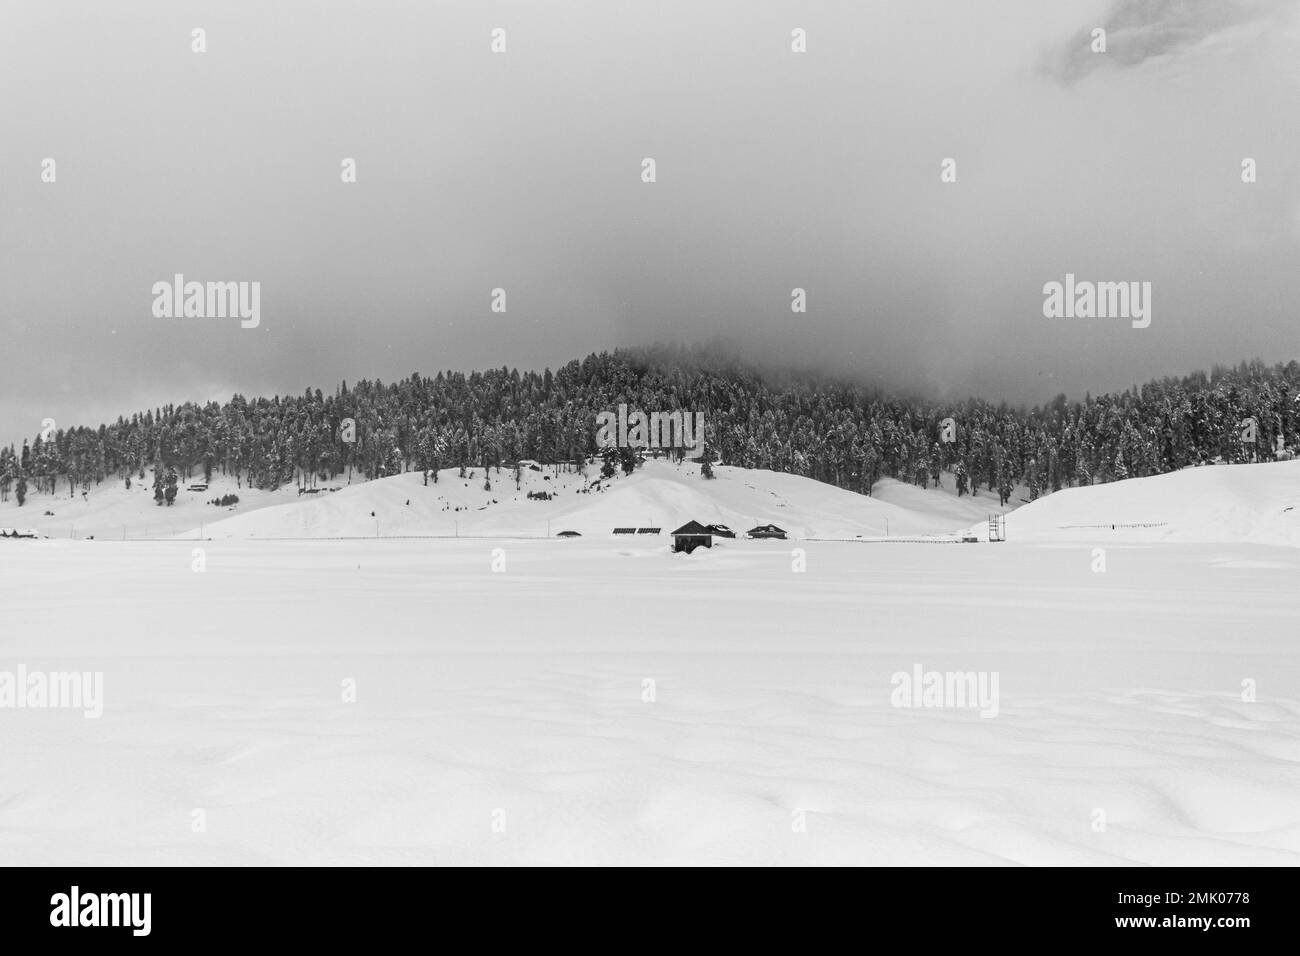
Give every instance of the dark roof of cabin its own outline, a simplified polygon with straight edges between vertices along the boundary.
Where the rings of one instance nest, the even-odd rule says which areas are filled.
[[[711,530],[693,519],[671,533],[675,536],[684,535],[696,536],[711,535]]]
[[[749,533],[760,532],[776,532],[785,533],[784,530],[773,524],[768,524],[766,525],[759,525],[752,529]]]

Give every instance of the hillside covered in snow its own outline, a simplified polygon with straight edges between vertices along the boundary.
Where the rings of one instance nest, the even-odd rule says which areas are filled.
[[[172,507],[156,505],[146,484],[98,487],[74,498],[42,496],[21,512],[4,512],[50,538],[136,540],[148,538],[267,539],[432,536],[544,538],[566,532],[606,538],[617,528],[659,528],[659,535],[637,535],[639,544],[666,544],[670,531],[689,520],[726,525],[740,534],[759,524],[777,524],[793,539],[853,539],[948,538],[966,533],[987,541],[989,514],[1004,514],[1007,538],[1024,542],[1240,542],[1300,547],[1300,462],[1207,466],[1156,476],[1062,490],[1026,504],[1022,487],[1004,508],[989,491],[957,497],[951,474],[927,488],[881,478],[870,497],[800,476],[758,469],[714,465],[714,480],[703,479],[698,463],[649,459],[630,474],[601,479],[598,462],[589,462],[581,473],[572,465],[524,464],[517,483],[511,469],[442,469],[435,482],[416,471],[370,481],[336,482],[302,495],[293,487],[269,491],[240,487],[230,478],[218,475],[204,492],[182,489]],[[236,494],[238,503],[221,507],[209,503]]]
[[[305,495],[292,486],[271,490],[252,489],[218,473],[203,491],[191,491],[183,484],[172,506],[157,505],[147,482],[95,486],[84,494],[34,497],[23,510],[6,508],[0,515],[51,538],[135,540],[176,536],[253,538],[496,535],[540,537],[570,529],[586,535],[611,533],[616,526],[659,527],[665,534],[689,519],[726,524],[741,532],[757,524],[776,523],[794,536],[870,536],[947,533],[999,508],[996,496],[986,492],[957,499],[950,475],[942,488],[921,489],[883,478],[870,498],[807,478],[764,470],[714,466],[715,480],[702,479],[698,463],[650,459],[629,474],[600,479],[599,462],[588,462],[581,474],[574,465],[523,464],[517,482],[511,469],[443,469],[435,482],[416,471],[366,482],[360,475],[323,483]],[[210,503],[230,495],[238,502],[223,506]]]
[[[1300,461],[1247,465],[1225,465],[1191,468],[1167,474],[1060,491],[1019,508],[1005,519],[1007,534],[1011,540],[1030,542],[1106,540],[1137,543],[1247,543],[1300,547]]]
[[[181,488],[205,479],[224,494],[239,492],[241,510],[291,499],[298,485],[336,487],[415,472],[492,468],[522,459],[575,461],[598,452],[597,423],[614,409],[685,413],[703,419],[703,444],[685,456],[758,472],[780,472],[875,496],[894,481],[927,491],[939,478],[950,492],[962,487],[1014,504],[1055,490],[1168,473],[1201,463],[1267,461],[1292,455],[1300,442],[1300,363],[1265,367],[1260,361],[1149,382],[1137,389],[1070,402],[1063,394],[1040,408],[1017,409],[978,400],[939,402],[882,394],[873,388],[805,373],[764,373],[709,350],[654,348],[595,354],[543,373],[504,369],[415,375],[397,382],[340,383],[331,395],[315,388],[302,394],[162,406],[98,425],[45,422],[40,434],[0,445],[0,525],[33,526],[32,509],[68,536],[74,525],[127,537],[179,522],[140,514],[156,478],[176,474]],[[77,499],[124,486],[129,476],[134,507],[97,506],[78,510]],[[846,525],[838,505],[828,517],[814,513],[805,523],[815,530],[874,528],[873,518],[854,515]],[[205,524],[210,513],[197,508],[192,525]],[[967,524],[963,506],[947,513]],[[221,476],[240,475],[238,490]]]
[[[570,466],[524,466],[517,488],[511,471],[472,469],[473,477],[460,478],[454,469],[443,470],[435,483],[414,472],[314,495],[309,498],[229,517],[204,529],[205,537],[217,538],[353,537],[415,535],[545,537],[569,530],[585,536],[609,536],[618,528],[659,528],[658,543],[666,542],[668,533],[689,520],[726,525],[740,534],[759,524],[776,524],[795,538],[947,534],[998,507],[996,499],[963,497],[933,489],[925,491],[885,480],[872,498],[806,478],[764,470],[714,466],[715,479],[702,479],[697,463],[648,460],[631,474],[602,479],[591,465],[584,476]]]

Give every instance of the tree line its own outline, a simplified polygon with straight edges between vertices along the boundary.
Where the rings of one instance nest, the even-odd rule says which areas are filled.
[[[1300,423],[1300,363],[1267,366],[1258,360],[1160,379],[1119,392],[1071,401],[1064,395],[1029,409],[971,399],[954,403],[888,394],[859,384],[807,376],[774,378],[707,348],[656,347],[599,353],[541,373],[509,369],[412,375],[398,382],[341,383],[330,396],[315,388],[293,395],[162,406],[94,427],[78,426],[0,448],[0,502],[34,493],[73,495],[109,480],[143,480],[148,468],[164,496],[171,476],[208,480],[216,473],[234,476],[240,487],[274,489],[294,482],[302,489],[345,475],[372,479],[407,471],[508,465],[527,458],[550,463],[597,457],[595,416],[625,403],[640,410],[705,412],[705,451],[691,453],[707,461],[802,475],[868,495],[882,477],[926,486],[953,472],[959,495],[987,487],[1005,500],[1015,485],[1026,486],[1030,499],[1060,488],[1163,473],[1199,463],[1274,460],[1279,446],[1294,450]]]

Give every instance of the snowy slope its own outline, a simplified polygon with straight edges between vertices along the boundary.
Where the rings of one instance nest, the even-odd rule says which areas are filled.
[[[216,476],[206,492],[180,491],[174,507],[157,507],[147,480],[127,490],[118,482],[106,482],[86,495],[32,495],[20,510],[12,500],[0,507],[0,526],[33,528],[53,538],[113,540],[186,536],[222,538],[361,537],[417,535],[484,535],[542,537],[565,530],[607,537],[615,526],[661,527],[663,536],[641,540],[666,542],[667,533],[689,519],[726,524],[741,533],[758,523],[776,523],[795,537],[856,538],[944,535],[965,527],[986,538],[988,513],[1008,512],[1007,533],[1025,541],[1240,542],[1300,546],[1300,462],[1194,468],[1167,475],[1064,490],[1013,510],[1001,507],[985,489],[976,498],[955,496],[950,474],[940,489],[925,489],[888,479],[880,480],[870,498],[795,475],[715,465],[716,480],[704,481],[695,464],[651,460],[631,475],[598,482],[599,466],[589,463],[585,475],[544,465],[540,471],[525,469],[518,491],[509,470],[490,471],[491,491],[483,490],[484,470],[472,469],[473,478],[460,479],[455,469],[446,469],[426,487],[419,472],[368,482],[337,477],[316,495],[300,496],[292,485],[272,492],[238,487],[234,479]],[[225,508],[206,503],[225,494],[238,494],[239,504]],[[554,494],[550,501],[528,500],[529,491]]]
[[[978,494],[958,497],[955,492],[955,480],[952,474],[944,472],[940,487],[923,488],[890,478],[879,479],[873,489],[872,498],[911,511],[921,511],[933,517],[936,523],[945,525],[945,531],[968,526],[971,522],[986,519],[988,515],[1007,513],[1027,501],[1027,491],[1019,485],[1015,486],[1011,501],[1006,505],[1001,505],[997,495],[982,486]]]
[[[649,460],[633,474],[600,481],[597,468],[590,465],[586,476],[548,466],[539,471],[525,470],[518,491],[510,471],[490,471],[491,490],[484,490],[482,468],[462,480],[452,469],[441,471],[438,482],[425,485],[420,473],[408,473],[233,517],[203,529],[210,538],[393,537],[404,535],[511,535],[541,537],[569,530],[588,536],[609,536],[615,527],[659,527],[662,536],[641,541],[665,543],[669,532],[689,520],[726,525],[741,534],[757,524],[775,523],[795,537],[856,537],[946,534],[988,513],[988,503],[917,489],[906,495],[895,482],[884,483],[884,496],[870,498],[803,477],[762,470],[715,466],[715,480],[701,479],[696,464]],[[529,500],[528,492],[553,493],[551,501]]]
[[[1300,547],[1300,461],[1193,468],[1164,475],[1064,490],[1021,507],[1006,518],[1008,539],[1040,542],[1106,539],[1137,542],[1241,542]],[[977,524],[975,531],[987,531]]]
[[[94,487],[84,495],[79,492],[69,497],[66,481],[60,483],[54,495],[29,493],[26,504],[19,509],[11,492],[8,503],[0,504],[0,526],[12,525],[36,529],[49,538],[114,540],[169,537],[234,514],[299,500],[296,489],[291,486],[272,491],[240,487],[233,477],[214,476],[207,490],[200,492],[187,491],[188,484],[202,481],[201,477],[181,481],[176,500],[171,507],[157,505],[153,498],[152,473],[150,469],[144,481],[132,476],[132,488],[127,490],[123,481],[114,479]],[[231,494],[239,497],[239,503],[231,507],[214,506],[207,502]],[[345,480],[336,480],[333,485],[343,484]]]

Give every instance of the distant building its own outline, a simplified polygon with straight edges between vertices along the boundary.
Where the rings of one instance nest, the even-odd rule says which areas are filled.
[[[672,551],[690,553],[698,547],[711,547],[713,535],[709,528],[693,520],[672,532],[674,542]]]
[[[577,537],[581,536],[580,532],[569,530],[559,532],[557,536],[563,538]]]
[[[706,525],[708,531],[715,536],[727,538],[735,538],[737,534],[727,526],[719,524]]]
[[[758,526],[750,530],[747,534],[748,538],[755,539],[767,538],[785,540],[787,535],[784,530],[773,524],[767,524]]]

